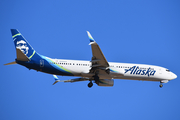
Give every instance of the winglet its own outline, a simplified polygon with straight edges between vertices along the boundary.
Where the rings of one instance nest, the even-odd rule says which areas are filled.
[[[58,82],[60,82],[60,81],[56,75],[53,75],[53,76],[55,80],[56,81],[52,84],[54,85]]]
[[[95,42],[95,41],[89,32],[88,30],[87,32],[88,36],[90,40],[90,42]]]

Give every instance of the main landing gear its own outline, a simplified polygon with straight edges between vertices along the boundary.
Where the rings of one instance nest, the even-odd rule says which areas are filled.
[[[90,89],[93,85],[92,81],[90,81],[88,85],[88,86]]]
[[[96,73],[93,77],[94,77],[95,83],[98,81],[99,81],[99,77]],[[89,83],[88,82],[88,86],[90,89],[93,85],[93,84],[91,79]]]

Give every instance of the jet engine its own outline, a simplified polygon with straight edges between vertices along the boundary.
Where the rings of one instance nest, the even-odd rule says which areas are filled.
[[[114,84],[114,80],[112,79],[101,79],[97,81],[96,80],[96,84],[99,86],[112,87]]]

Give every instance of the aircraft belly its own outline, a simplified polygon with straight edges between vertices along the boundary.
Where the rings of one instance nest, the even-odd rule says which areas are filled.
[[[120,76],[122,77],[118,77],[114,79],[123,79],[136,80],[149,81],[161,81],[161,79],[155,77],[141,76]]]
[[[124,75],[121,74],[112,75],[110,74],[99,74],[98,73],[99,79],[110,79],[117,78]],[[94,76],[96,74],[92,73],[81,73],[81,76],[85,77],[89,77],[90,78]],[[78,75],[79,77],[79,74],[75,74],[73,75]]]

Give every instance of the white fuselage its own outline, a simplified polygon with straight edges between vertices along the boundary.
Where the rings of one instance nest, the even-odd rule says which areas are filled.
[[[135,64],[123,63],[109,62],[110,67],[108,68],[114,71],[109,74],[101,72],[99,74],[99,78],[102,79],[127,79],[136,80],[153,81],[159,81],[168,80],[168,81],[176,78],[177,76],[173,73],[168,70],[168,69],[158,66],[142,64]],[[89,77],[93,76],[94,74],[89,73],[89,72],[91,68],[91,62],[89,61],[74,60],[56,59],[52,59],[55,63],[72,72],[74,76]]]

